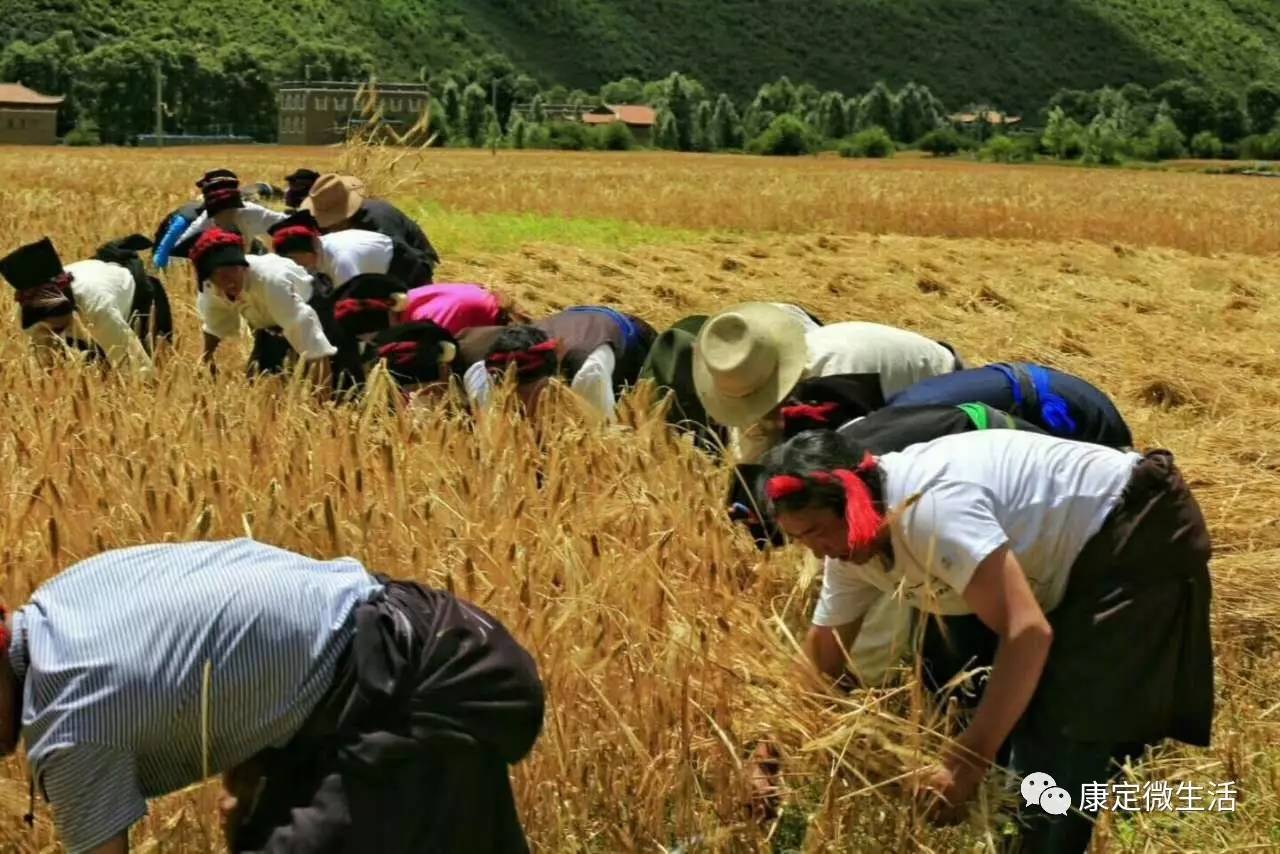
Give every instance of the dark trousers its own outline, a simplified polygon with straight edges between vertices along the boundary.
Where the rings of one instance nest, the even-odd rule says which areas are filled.
[[[1169,737],[1195,745],[1208,745],[1213,707],[1213,661],[1209,628],[1210,580],[1208,570],[1210,543],[1203,516],[1167,452],[1155,451],[1137,465],[1119,505],[1077,558],[1062,602],[1049,616],[1055,640],[1031,706],[1011,738],[1013,770],[1021,775],[1038,771],[1050,774],[1070,794],[1075,808],[1065,816],[1050,816],[1034,805],[1020,808],[1021,851],[1072,854],[1087,849],[1095,816],[1080,813],[1082,783],[1106,783],[1118,770],[1113,761],[1141,754],[1143,748]]]
[[[233,851],[298,852],[523,852],[528,850],[510,786],[508,766],[528,754],[541,728],[545,700],[533,660],[496,620],[478,609],[441,592],[392,581],[380,600],[356,610],[356,636],[338,669],[332,688],[290,746],[256,756],[243,770],[243,790],[254,806],[229,836]]]
[[[317,274],[312,298],[308,303],[319,317],[326,337],[339,351],[332,357],[332,384],[336,393],[349,393],[359,388],[364,382],[365,374],[359,351],[358,341],[344,334],[334,318],[334,291],[327,277]],[[250,376],[282,373],[293,349],[278,327],[254,330],[254,342],[247,370]]]

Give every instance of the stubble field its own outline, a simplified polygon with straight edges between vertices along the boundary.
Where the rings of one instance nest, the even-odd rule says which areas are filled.
[[[179,263],[167,276],[181,338],[151,387],[76,366],[44,373],[31,362],[14,318],[0,326],[0,552],[2,600],[17,605],[46,577],[100,549],[159,540],[251,536],[318,556],[352,554],[379,571],[451,588],[498,614],[537,657],[550,697],[545,731],[531,758],[514,770],[520,812],[537,851],[788,850],[981,850],[1000,834],[994,785],[965,826],[932,828],[900,793],[899,780],[935,756],[940,742],[907,671],[894,688],[837,699],[813,694],[796,677],[797,641],[815,592],[806,562],[795,549],[761,555],[721,517],[725,473],[667,432],[636,398],[617,428],[595,425],[566,407],[537,433],[503,409],[469,427],[451,413],[319,406],[293,385],[244,381],[238,369],[248,347],[228,348],[216,383],[196,367],[199,340],[190,270]],[[1116,399],[1143,447],[1168,447],[1177,455],[1213,526],[1218,702],[1213,748],[1169,751],[1134,771],[1136,781],[1237,782],[1235,812],[1106,816],[1096,836],[1102,851],[1274,850],[1280,843],[1280,276],[1280,185],[1260,179],[1168,173],[1001,167],[909,160],[864,165],[826,158],[781,162],[738,157],[261,148],[151,151],[0,149],[0,251],[49,233],[66,261],[87,257],[98,242],[137,230],[148,235],[206,169],[227,165],[246,181],[275,180],[298,166],[349,171],[418,216],[443,256],[439,281],[478,281],[506,291],[535,313],[584,302],[610,302],[658,325],[753,298],[801,302],[826,320],[865,319],[909,327],[950,342],[973,361],[1029,358],[1090,378]],[[209,785],[157,801],[132,840],[141,851],[218,850]],[[17,758],[0,770],[0,850],[43,851],[55,843],[47,809],[25,830],[26,772]],[[744,760],[753,741],[767,735],[783,748],[787,806],[775,823],[749,820]]]

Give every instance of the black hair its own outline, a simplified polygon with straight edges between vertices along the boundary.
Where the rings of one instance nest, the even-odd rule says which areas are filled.
[[[531,325],[506,326],[496,337],[488,349],[485,359],[491,370],[500,371],[505,369],[506,363],[503,359],[494,357],[509,353],[524,354],[536,346],[544,344],[550,340],[548,333],[542,329]],[[559,358],[557,352],[551,351],[544,354],[530,354],[531,360],[527,362],[516,361],[517,380],[519,385],[525,385],[555,375],[559,369]]]
[[[823,483],[807,480],[806,489],[787,496],[775,502],[768,499],[765,486],[771,478],[781,475],[807,476],[815,472],[831,472],[838,469],[856,471],[868,452],[863,446],[833,430],[810,430],[797,435],[767,452],[762,460],[761,472],[756,481],[757,500],[774,519],[779,512],[791,512],[812,507],[824,507],[839,515],[844,513],[846,501],[844,487],[838,482]],[[858,472],[868,484],[874,499],[881,500],[880,479],[876,472]]]
[[[505,327],[495,338],[489,348],[485,356],[506,352],[527,350],[534,346],[549,340],[549,335],[542,329],[528,325],[514,325]]]

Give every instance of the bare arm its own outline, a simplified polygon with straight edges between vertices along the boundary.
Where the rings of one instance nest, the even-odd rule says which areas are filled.
[[[850,623],[833,627],[811,625],[805,640],[805,652],[819,673],[833,680],[841,679],[846,672],[849,654],[861,628],[862,619]]]
[[[221,339],[207,332],[203,333],[203,345],[202,360],[211,364]]]
[[[1035,692],[1048,657],[1053,635],[1049,622],[1033,595],[1022,567],[1007,546],[1003,546],[982,561],[964,591],[964,598],[981,620],[999,636],[999,644],[990,676],[981,701],[969,726],[958,740],[962,746],[990,761],[1025,712]]]

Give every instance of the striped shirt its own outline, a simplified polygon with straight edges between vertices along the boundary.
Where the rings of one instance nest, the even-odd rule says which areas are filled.
[[[39,588],[27,605],[14,613],[10,659],[23,684],[22,733],[35,780],[51,803],[60,838],[71,852],[90,849],[121,833],[146,814],[146,799],[177,790],[242,762],[265,748],[285,746],[330,687],[338,658],[354,634],[353,611],[381,587],[355,560],[317,561],[247,539],[230,541],[152,545],[108,552],[79,563]],[[207,763],[201,711],[208,696]]]

